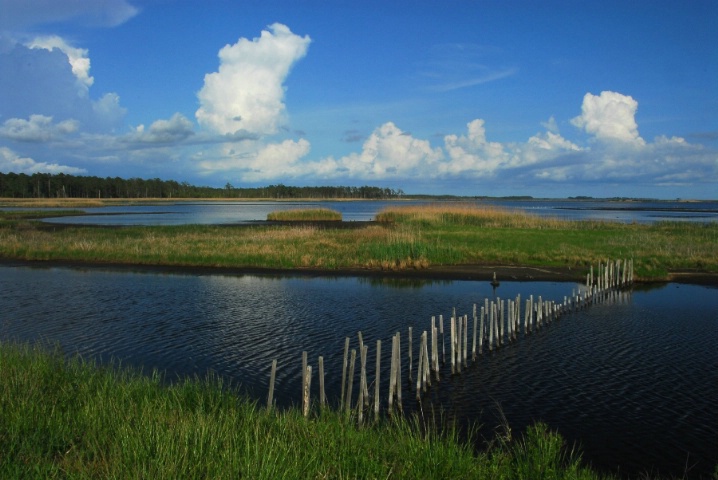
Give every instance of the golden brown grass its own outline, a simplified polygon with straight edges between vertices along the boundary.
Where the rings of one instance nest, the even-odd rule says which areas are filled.
[[[324,208],[314,208],[310,209],[300,208],[295,209],[281,210],[268,213],[267,218],[268,221],[341,221],[342,217],[341,213],[335,210]]]

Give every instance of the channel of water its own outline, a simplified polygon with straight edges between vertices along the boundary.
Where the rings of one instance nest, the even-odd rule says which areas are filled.
[[[161,274],[127,270],[48,268],[0,265],[0,340],[59,344],[65,352],[165,373],[167,380],[188,376],[205,376],[209,371],[240,387],[249,396],[265,403],[272,359],[279,360],[276,395],[279,408],[301,403],[301,353],[305,350],[316,372],[317,356],[324,356],[329,401],[338,404],[344,339],[349,336],[355,349],[359,330],[369,346],[369,365],[373,366],[376,340],[382,340],[384,356],[388,359],[391,335],[399,330],[405,340],[410,325],[414,332],[414,360],[420,332],[429,328],[432,315],[470,314],[474,303],[481,305],[485,299],[541,296],[558,302],[581,286],[573,283],[503,281],[495,290],[489,282],[388,280],[336,277]],[[611,300],[568,315],[537,332],[481,357],[460,376],[451,376],[444,367],[439,387],[434,387],[421,405],[424,413],[442,411],[450,418],[481,424],[480,435],[488,439],[505,418],[516,436],[535,421],[543,421],[581,448],[585,460],[599,470],[633,476],[646,472],[697,478],[711,474],[718,461],[718,288],[708,286],[668,284],[649,287],[637,286]],[[404,372],[404,407],[410,411],[419,408]],[[388,392],[388,361],[381,380],[381,392]]]

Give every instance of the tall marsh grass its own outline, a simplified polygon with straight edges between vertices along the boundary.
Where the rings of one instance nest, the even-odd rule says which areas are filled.
[[[540,424],[533,427],[523,441],[497,444],[478,454],[472,444],[461,441],[455,429],[427,429],[418,418],[393,417],[359,429],[350,418],[329,409],[315,411],[307,420],[298,409],[269,412],[216,378],[186,379],[169,384],[156,372],[146,377],[128,369],[104,366],[74,356],[67,361],[60,352],[22,345],[1,343],[0,348],[0,478],[151,478],[156,479],[201,478],[303,479],[308,478],[400,478],[405,479],[500,478],[592,479],[602,477],[582,466],[578,455],[567,454],[562,438]]]
[[[315,209],[295,209],[281,210],[270,212],[267,216],[268,221],[342,221],[342,216],[340,212],[331,209],[323,208],[317,208]]]

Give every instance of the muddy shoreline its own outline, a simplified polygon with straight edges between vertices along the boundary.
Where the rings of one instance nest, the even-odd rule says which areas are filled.
[[[223,267],[168,265],[122,264],[100,262],[24,260],[0,258],[0,266],[18,266],[34,268],[52,268],[97,269],[130,272],[138,272],[195,275],[267,275],[321,277],[362,277],[380,279],[486,281],[492,281],[495,273],[497,281],[532,281],[577,282],[585,281],[585,274],[582,270],[565,267],[540,267],[511,265],[477,264],[433,266],[423,269],[388,270],[361,268],[347,268],[331,270],[316,268],[295,268],[287,269],[252,267]],[[635,283],[666,283],[670,282],[705,285],[718,285],[718,273],[696,270],[670,271],[668,278]]]

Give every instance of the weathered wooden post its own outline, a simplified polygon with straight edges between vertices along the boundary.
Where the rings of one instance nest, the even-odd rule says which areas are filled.
[[[352,348],[351,355],[349,371],[348,382],[346,397],[346,403],[345,407],[347,416],[351,411],[351,402],[353,386],[354,374],[355,370],[356,350]]]
[[[432,315],[432,367],[434,371],[436,380],[439,381],[439,373],[440,369],[439,365],[438,346],[438,330],[435,324],[435,319]]]
[[[485,334],[484,325],[484,321],[486,313],[485,309],[482,305],[480,312],[480,316],[479,337],[479,354],[483,355],[483,342]]]
[[[375,416],[375,421],[377,421],[379,416],[380,402],[380,381],[381,359],[381,340],[377,340],[376,359],[375,384],[374,412]]]
[[[440,331],[442,339],[442,364],[445,364],[445,341],[444,326],[444,322],[443,315],[439,315],[440,323]]]
[[[425,392],[427,388],[431,386],[430,364],[428,346],[428,335],[425,330],[424,337],[422,343],[422,348],[424,352],[423,357],[423,362],[424,364],[422,369],[423,371],[423,391]]]
[[[494,302],[492,301],[490,306],[489,327],[489,351],[493,351],[494,335],[494,328],[495,306]]]
[[[324,372],[324,360],[323,356],[318,356],[319,374],[320,399],[320,408],[323,409],[326,405],[325,383]]]
[[[308,352],[304,351],[302,353],[302,388],[303,390],[305,385],[306,379],[306,374],[308,362],[308,358],[307,353]]]
[[[421,397],[421,390],[423,377],[422,373],[423,365],[423,349],[420,343],[419,352],[418,363],[417,368],[416,391],[416,398],[418,402]],[[421,341],[423,342],[424,335],[422,333]]]
[[[390,387],[389,389],[388,406],[389,413],[393,413],[392,412],[394,393],[396,388],[396,334],[392,338],[392,351],[390,363],[390,381],[389,383]]]
[[[475,362],[477,358],[477,332],[478,324],[477,309],[477,305],[473,303],[473,329],[472,352],[472,361]]]
[[[365,403],[368,403],[368,396],[366,390],[367,379],[366,370],[366,359],[368,355],[368,346],[363,345],[361,355],[360,382],[360,388],[359,397],[357,405],[358,411],[358,421],[360,425],[363,423],[363,414],[365,406]]]
[[[455,317],[452,315],[450,322],[450,353],[451,371],[452,375],[456,373],[455,366],[455,346],[456,324]]]
[[[310,390],[312,374],[312,367],[308,365],[304,376],[305,377],[305,381],[303,397],[303,412],[305,417],[309,416],[310,406]]]
[[[274,393],[275,379],[276,381],[277,359],[273,359],[271,367],[270,380],[268,398],[267,403],[267,407],[268,411],[271,411],[274,401],[273,397]]]
[[[457,358],[456,356],[457,372],[461,374],[462,366],[463,351],[464,326],[463,317],[455,314],[457,325],[457,335],[456,341],[457,343],[456,350]]]
[[[341,388],[340,407],[340,411],[343,407],[345,402],[345,396],[346,378],[348,365],[348,361],[349,347],[350,341],[349,337],[345,337],[345,342],[343,359],[342,380]]]
[[[401,363],[401,346],[400,333],[398,332],[396,333],[397,341],[397,393],[397,402],[399,410],[403,410],[402,405],[402,388]]]

